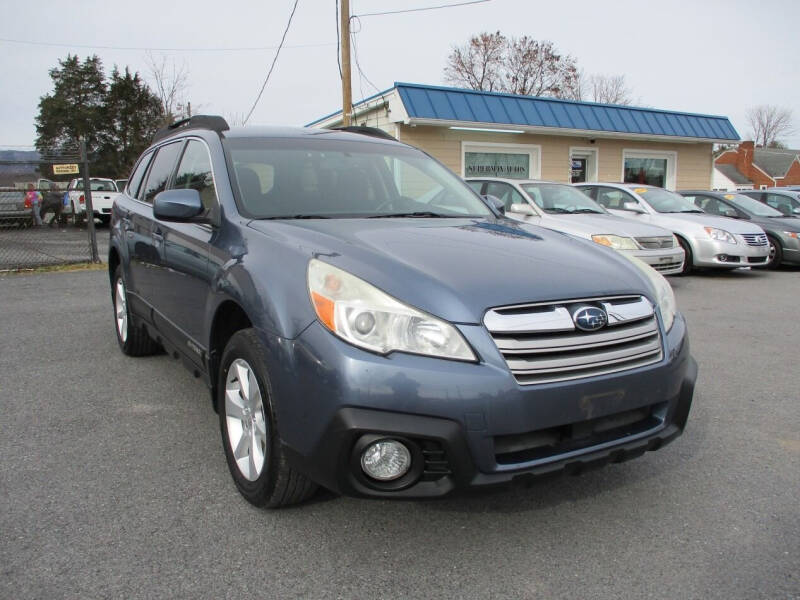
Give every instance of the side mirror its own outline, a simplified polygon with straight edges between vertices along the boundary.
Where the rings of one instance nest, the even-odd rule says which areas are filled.
[[[496,197],[492,195],[483,195],[483,199],[493,208],[501,214],[505,214],[505,205],[503,201]]]
[[[635,201],[627,201],[623,203],[622,209],[628,211],[633,212],[639,214],[644,214],[645,210]]]
[[[153,214],[158,220],[181,222],[189,221],[201,215],[204,210],[198,191],[193,189],[174,189],[160,192],[155,197],[153,204]]]
[[[531,216],[536,216],[536,213],[530,205],[526,203],[513,203],[510,207],[509,212],[517,213],[526,215]]]

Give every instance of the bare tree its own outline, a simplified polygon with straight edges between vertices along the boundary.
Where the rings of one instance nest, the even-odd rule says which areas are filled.
[[[546,40],[540,41],[524,36],[520,38],[513,38],[507,42],[505,65],[502,87],[503,91],[514,94],[539,96],[568,97],[572,95],[579,75],[575,60],[571,56],[558,53],[552,42]]]
[[[624,75],[607,75],[595,74],[588,77],[588,91],[591,101],[610,104],[625,105],[630,105],[632,102],[631,90],[627,87]]]
[[[185,116],[188,104],[183,97],[188,85],[188,69],[185,63],[178,65],[175,60],[165,55],[156,56],[148,51],[145,59],[156,95],[160,98],[165,117],[165,122],[170,123],[177,117],[181,118]]]
[[[495,33],[482,33],[471,38],[468,43],[463,46],[454,46],[448,58],[444,71],[444,78],[448,83],[476,90],[493,91],[500,89],[502,85],[504,55],[508,40],[499,31]]]
[[[598,74],[586,75],[582,70],[577,73],[576,81],[568,91],[567,97],[572,100],[596,102],[609,104],[628,105],[633,104],[632,92],[626,84],[624,75],[604,75]]]
[[[747,120],[751,128],[751,134],[757,146],[766,147],[774,146],[780,136],[791,134],[793,130],[791,109],[772,105],[758,105],[747,110],[746,114]]]

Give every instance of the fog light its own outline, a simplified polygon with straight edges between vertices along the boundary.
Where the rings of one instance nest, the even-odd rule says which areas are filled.
[[[369,445],[363,452],[361,458],[361,466],[365,474],[378,481],[390,481],[400,478],[408,472],[411,465],[411,455],[407,447],[402,443],[395,440],[380,440]]]

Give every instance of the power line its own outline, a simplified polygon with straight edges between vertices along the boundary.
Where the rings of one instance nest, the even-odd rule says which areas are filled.
[[[90,45],[83,44],[61,43],[0,38],[0,42],[28,45],[55,47],[90,49],[114,50],[127,51],[146,51],[171,52],[219,52],[242,51],[261,51],[274,50],[280,48],[279,46],[247,47],[195,47],[173,48],[144,47],[130,46]],[[305,48],[333,46],[335,42],[329,42],[325,43],[321,43],[290,45],[282,46],[285,48]]]
[[[281,40],[271,65],[263,84],[253,105],[243,122],[245,126],[256,107],[260,99],[272,73],[289,29],[298,4],[299,0],[295,0],[294,4]]]
[[[471,0],[471,1],[449,4],[426,7],[407,9],[402,9],[391,11],[369,13],[365,13],[353,16],[366,17],[416,12],[443,9],[488,2],[492,0]]]

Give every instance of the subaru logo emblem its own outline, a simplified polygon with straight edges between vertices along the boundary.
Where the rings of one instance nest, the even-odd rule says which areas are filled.
[[[576,327],[581,330],[586,331],[595,331],[607,325],[608,319],[606,312],[602,309],[592,306],[583,306],[573,312],[572,317]]]

